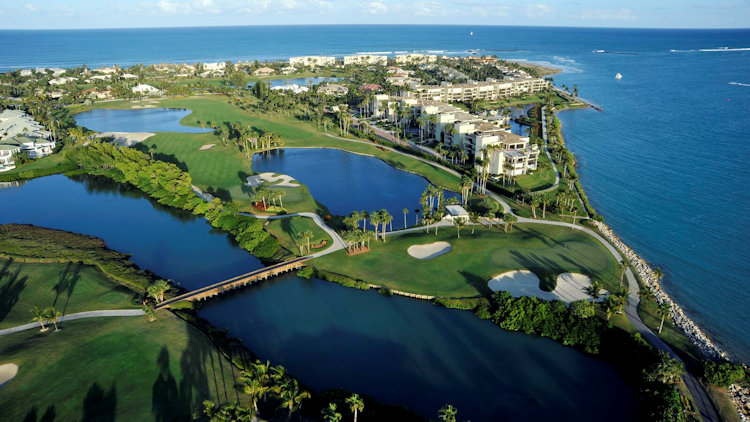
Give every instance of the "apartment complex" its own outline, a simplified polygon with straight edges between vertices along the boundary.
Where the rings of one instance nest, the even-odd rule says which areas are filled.
[[[415,53],[411,53],[409,54],[399,54],[395,55],[395,62],[398,64],[407,64],[428,63],[432,63],[437,61],[438,55],[430,55]]]
[[[449,82],[445,82],[440,85],[417,85],[413,87],[409,95],[420,100],[427,100],[445,102],[470,102],[476,100],[486,100],[491,101],[538,92],[549,86],[549,81],[541,78],[529,78],[495,80],[489,79],[483,82],[472,81],[464,84],[453,84]]]
[[[300,56],[289,58],[289,64],[294,67],[305,66],[311,67],[318,66],[333,66],[336,62],[336,58],[332,56]]]
[[[15,168],[15,154],[22,152],[26,152],[30,158],[38,158],[51,154],[56,145],[55,141],[49,139],[51,133],[44,129],[44,127],[23,111],[10,109],[0,112],[0,172],[10,170]]]
[[[383,94],[374,96],[370,108],[375,116],[383,117],[391,121],[415,119],[423,121],[423,132],[428,140],[433,140],[450,147],[456,146],[476,159],[489,158],[489,173],[494,176],[518,176],[537,169],[540,150],[536,144],[531,144],[529,138],[514,134],[503,127],[507,120],[489,118],[472,114],[447,103],[430,100],[422,100],[412,97],[392,97]]]
[[[381,65],[385,66],[387,63],[388,57],[383,55],[371,55],[359,54],[357,55],[343,56],[343,65]]]

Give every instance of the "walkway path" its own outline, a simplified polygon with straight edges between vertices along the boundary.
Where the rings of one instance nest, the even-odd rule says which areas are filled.
[[[535,191],[532,193],[537,194],[549,192],[557,189],[559,184],[560,178],[560,174],[553,159],[549,150],[549,145],[547,132],[546,115],[546,106],[541,108],[542,134],[543,140],[545,144],[545,152],[553,169],[555,173],[555,181],[553,185],[547,188],[540,190]]]
[[[145,314],[142,309],[128,309],[126,310],[106,310],[90,311],[70,314],[59,318],[58,325],[62,325],[63,322],[87,318],[110,317],[117,317],[140,316]],[[39,323],[36,322],[0,330],[0,336],[11,334],[35,328],[40,329],[41,327]]]
[[[335,230],[326,225],[322,218],[317,214],[310,212],[302,212],[298,213],[277,215],[273,215],[269,216],[265,215],[259,215],[247,213],[239,213],[243,215],[265,220],[273,220],[293,217],[298,216],[310,218],[333,239],[333,244],[324,250],[308,256],[310,258],[315,258],[329,254],[345,248],[347,247],[345,242]]]

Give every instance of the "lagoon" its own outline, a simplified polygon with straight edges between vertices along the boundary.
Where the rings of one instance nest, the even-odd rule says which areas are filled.
[[[556,419],[599,420],[606,411],[608,420],[635,420],[634,394],[610,366],[574,350],[545,339],[505,331],[466,312],[439,308],[426,302],[345,288],[331,283],[288,275],[209,301],[200,314],[216,326],[229,328],[229,335],[238,337],[259,357],[284,366],[310,388],[345,387],[392,404],[402,404],[427,417],[434,417],[436,410],[448,402],[458,407],[460,416],[474,421],[509,420],[528,420],[530,411],[535,419]],[[102,237],[111,248],[130,253],[138,265],[193,288],[259,267],[259,261],[239,248],[224,234],[215,232],[201,219],[157,205],[135,190],[101,178],[81,177],[71,178],[59,175],[36,179],[19,186],[0,189],[0,223],[30,223]]]
[[[420,197],[429,184],[425,178],[392,167],[380,159],[339,150],[319,148],[301,149],[286,148],[271,153],[257,154],[253,157],[252,169],[258,173],[271,172],[289,175],[308,186],[311,194],[318,202],[326,206],[332,214],[345,216],[356,210],[372,211],[384,208],[394,217],[393,228],[404,228],[403,208],[408,208],[407,225],[414,225],[415,217],[414,210],[420,207]],[[446,191],[446,198],[457,197],[457,194]]]
[[[74,115],[77,124],[92,130],[100,132],[168,132],[203,133],[212,131],[212,129],[185,126],[180,123],[181,119],[190,114],[192,110],[164,108],[145,108],[136,110],[124,109],[98,109],[87,111]]]

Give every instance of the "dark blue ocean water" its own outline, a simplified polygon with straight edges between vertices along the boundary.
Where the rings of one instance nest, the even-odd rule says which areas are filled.
[[[665,272],[664,286],[707,332],[734,355],[750,362],[750,319],[746,318],[750,296],[747,279],[750,274],[749,242],[750,174],[746,163],[750,157],[750,62],[750,51],[705,52],[700,49],[750,47],[750,30],[658,30],[452,26],[297,26],[57,31],[0,31],[0,70],[37,67],[144,63],[282,58],[303,54],[344,54],[362,52],[433,51],[458,55],[472,49],[506,58],[547,62],[561,67],[566,71],[554,77],[557,84],[577,85],[582,96],[601,106],[605,111],[580,110],[561,113],[568,145],[579,158],[581,179],[595,207],[619,235],[642,256]],[[593,53],[597,49],[625,54]],[[623,74],[623,80],[614,80],[617,71]]]

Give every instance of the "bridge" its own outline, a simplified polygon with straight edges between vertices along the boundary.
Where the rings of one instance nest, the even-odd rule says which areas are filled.
[[[164,309],[168,308],[173,304],[182,301],[197,301],[206,299],[234,289],[242,287],[260,280],[264,280],[278,275],[287,272],[299,269],[305,266],[305,262],[311,258],[307,257],[302,257],[259,269],[251,272],[228,279],[208,286],[197,289],[164,301],[157,305],[155,309]]]

